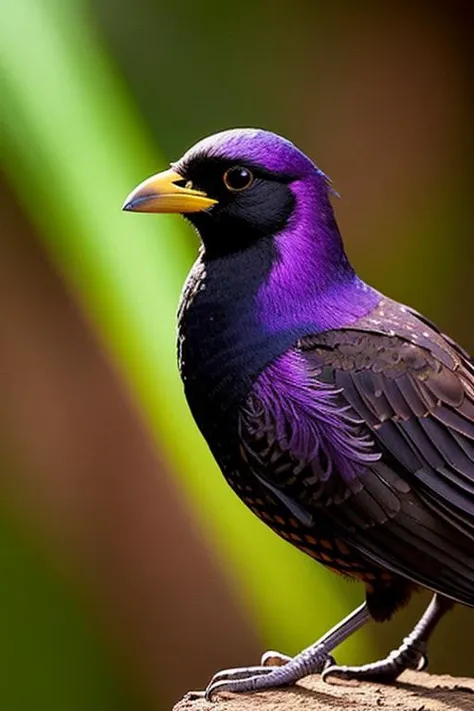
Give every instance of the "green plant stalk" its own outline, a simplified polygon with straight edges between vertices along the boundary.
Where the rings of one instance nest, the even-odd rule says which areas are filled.
[[[147,136],[121,82],[87,20],[82,0],[13,0],[3,9],[0,30],[1,58],[0,77],[5,125],[4,165],[11,182],[42,235],[50,254],[71,283],[109,350],[113,354],[140,403],[155,437],[173,464],[201,526],[227,574],[234,582],[266,641],[294,651],[348,611],[348,600],[355,598],[333,576],[282,542],[248,513],[227,488],[188,413],[175,363],[175,311],[180,289],[191,260],[185,232],[175,217],[131,216],[120,211],[122,200],[136,183],[165,164]],[[363,631],[347,648],[369,653],[370,639]]]

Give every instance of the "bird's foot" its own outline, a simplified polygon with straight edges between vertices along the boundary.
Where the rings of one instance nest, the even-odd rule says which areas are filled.
[[[398,649],[392,651],[385,659],[375,662],[360,666],[343,666],[335,665],[326,667],[322,673],[323,680],[330,682],[334,679],[370,681],[388,683],[395,681],[402,672],[409,669],[420,671],[428,667],[427,646],[424,641],[414,641],[407,636]]]
[[[259,666],[237,668],[220,671],[213,676],[205,691],[206,700],[212,700],[215,694],[221,691],[238,692],[246,692],[291,685],[300,679],[310,674],[322,672],[328,665],[335,666],[335,660],[328,652],[324,644],[310,647],[293,658],[274,651],[267,652],[263,655]]]

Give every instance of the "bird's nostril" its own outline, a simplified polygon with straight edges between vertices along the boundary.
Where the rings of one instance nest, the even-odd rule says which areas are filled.
[[[192,184],[191,181],[187,180],[184,178],[181,179],[173,181],[173,184],[179,187],[184,188],[192,188]]]

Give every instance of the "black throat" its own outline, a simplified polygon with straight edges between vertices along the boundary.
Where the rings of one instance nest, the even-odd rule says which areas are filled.
[[[258,320],[257,293],[275,258],[275,250],[272,238],[262,238],[256,244],[229,257],[209,260],[202,254],[193,266],[184,288],[179,311],[178,328],[178,359],[187,399],[195,420],[205,436],[209,434],[210,422],[220,417],[234,419],[238,405],[249,391],[257,375],[276,357],[289,348],[296,341],[294,333],[269,334],[265,332]]]

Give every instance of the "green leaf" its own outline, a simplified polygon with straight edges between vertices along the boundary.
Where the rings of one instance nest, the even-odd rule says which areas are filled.
[[[175,312],[181,286],[192,259],[191,240],[178,218],[143,216],[122,213],[120,209],[126,194],[140,181],[166,164],[147,134],[110,59],[106,55],[87,17],[86,5],[78,0],[13,0],[3,10],[0,24],[2,101],[6,131],[5,164],[10,180],[38,228],[50,253],[76,291],[104,343],[119,364],[148,421],[152,433],[173,464],[186,497],[195,510],[208,544],[214,549],[224,572],[233,582],[267,643],[292,651],[308,643],[349,610],[355,596],[341,581],[278,539],[240,504],[223,480],[188,412],[175,364]],[[356,641],[358,653],[369,639],[363,631]]]

